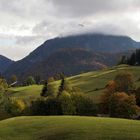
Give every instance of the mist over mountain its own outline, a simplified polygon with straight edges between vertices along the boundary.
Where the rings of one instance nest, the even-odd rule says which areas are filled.
[[[39,75],[43,78],[47,78],[48,76],[52,76],[58,73],[63,72],[67,75],[73,75],[79,73],[83,71],[88,71],[100,69],[117,64],[122,54],[128,54],[132,51],[139,47],[139,43],[128,37],[124,36],[105,35],[101,34],[81,34],[83,35],[78,35],[52,39],[45,42],[35,50],[28,55],[28,56],[21,60],[16,62],[9,67],[8,70],[5,71],[5,75],[8,77],[13,74],[15,74],[22,79],[29,75]]]

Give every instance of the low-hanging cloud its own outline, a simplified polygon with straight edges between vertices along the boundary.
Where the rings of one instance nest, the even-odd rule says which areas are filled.
[[[58,36],[63,36],[71,34],[77,34],[87,32],[97,32],[109,34],[122,35],[126,35],[131,37],[137,40],[140,40],[140,0],[11,0],[0,0],[0,16],[1,20],[0,27],[0,38],[1,36],[0,45],[0,53],[10,57],[15,60],[20,59],[28,54],[42,43],[48,39]],[[3,44],[2,40],[4,35],[4,38],[8,43]],[[18,53],[13,53],[17,49]]]

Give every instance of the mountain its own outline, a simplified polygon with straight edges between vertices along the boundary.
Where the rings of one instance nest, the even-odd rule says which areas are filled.
[[[71,75],[84,71],[88,71],[92,70],[101,69],[108,66],[111,66],[117,63],[120,58],[119,56],[123,54],[128,54],[130,50],[131,51],[135,49],[139,46],[137,42],[128,37],[122,36],[105,35],[99,34],[82,34],[84,35],[68,36],[69,37],[56,38],[49,40],[44,43],[22,60],[18,61],[11,65],[5,73],[7,77],[13,74],[15,74],[22,79],[29,75],[41,75],[43,79],[48,77],[46,76],[51,76],[57,73],[62,72],[67,73],[65,74]]]
[[[80,48],[70,48],[66,49],[63,49],[56,52],[51,55],[45,60],[35,65],[28,70],[28,74],[25,76],[31,75],[35,75],[40,74],[41,77],[48,77],[58,73],[64,72],[66,76],[67,75],[72,75],[77,74],[80,72],[85,72],[93,70],[97,70],[107,68],[107,66],[111,66],[118,62],[118,58],[119,58],[123,55],[120,53],[113,54],[109,53],[100,53],[92,52],[88,50]]]
[[[11,60],[1,55],[0,56],[0,73],[4,73],[4,71],[6,71],[8,67],[12,64],[13,64],[14,61]]]
[[[139,49],[140,47],[140,42],[134,42],[134,46]]]

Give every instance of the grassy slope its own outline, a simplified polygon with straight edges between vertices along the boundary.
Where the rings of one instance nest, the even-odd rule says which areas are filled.
[[[140,67],[135,67],[121,66],[117,66],[119,67],[115,67],[108,69],[100,71],[89,72],[87,73],[82,74],[68,78],[72,86],[80,88],[83,93],[91,95],[96,99],[94,100],[98,101],[99,97],[99,95],[103,92],[102,88],[104,88],[108,81],[113,79],[119,72],[124,71],[124,72],[128,71],[133,73],[135,78],[136,83],[135,81],[136,86],[140,86],[140,80],[139,82],[137,81],[140,77]],[[9,91],[10,95],[17,98],[24,98],[26,99],[38,97],[40,92],[41,92],[42,86],[41,86],[33,85],[35,86],[23,87],[15,88],[11,88]],[[53,83],[55,84],[57,88],[60,82],[61,81],[58,81],[56,82]],[[97,89],[99,90],[94,90]]]
[[[3,140],[34,140],[87,140],[136,140],[140,139],[140,121],[127,120],[123,119],[98,118],[94,117],[79,117],[63,116],[61,117],[55,116],[51,117],[22,117],[14,118],[6,120],[0,122],[0,139]]]

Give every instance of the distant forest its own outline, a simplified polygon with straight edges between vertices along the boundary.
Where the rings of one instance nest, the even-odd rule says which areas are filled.
[[[136,65],[140,65],[140,49],[137,49],[136,51],[132,53],[130,57],[128,57],[124,55],[122,57],[120,62],[119,63],[119,64],[123,64],[134,65],[132,66]]]

